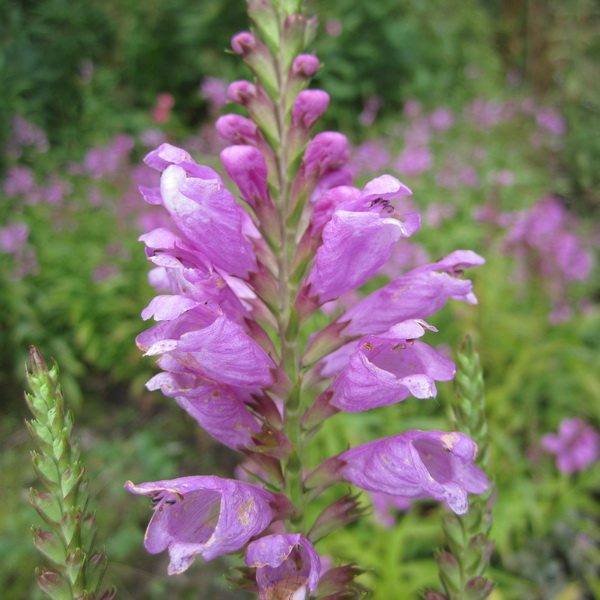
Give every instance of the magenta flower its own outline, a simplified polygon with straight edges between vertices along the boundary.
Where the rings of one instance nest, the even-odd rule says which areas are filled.
[[[410,431],[403,434],[373,441],[351,449],[337,456],[346,463],[339,469],[340,476],[360,488],[373,492],[380,492],[414,499],[431,498],[446,502],[456,514],[465,514],[468,508],[467,493],[482,494],[488,487],[487,477],[474,463],[477,447],[469,437],[459,432],[423,431]]]
[[[260,538],[248,545],[245,558],[247,566],[256,569],[256,581],[259,588],[259,594],[260,600],[305,600],[308,591],[311,596],[316,592],[321,568],[321,562],[318,554],[310,542],[300,534],[275,534]]]
[[[557,467],[562,473],[571,474],[585,469],[597,460],[600,454],[600,436],[593,427],[580,418],[562,419],[557,434],[548,434],[544,435],[541,442],[544,449],[555,455]]]
[[[304,77],[309,78],[315,75],[319,69],[320,65],[320,61],[316,56],[309,54],[300,54],[294,58],[292,65],[292,71],[294,75],[300,75]]]
[[[164,395],[175,398],[178,405],[197,421],[200,426],[215,439],[230,448],[239,450],[256,446],[252,436],[262,430],[258,420],[251,412],[248,407],[252,402],[251,390],[217,383],[194,371],[184,372],[182,364],[167,355],[158,361],[160,366],[167,371],[157,374],[147,382],[146,387],[150,390],[160,389]]]
[[[315,265],[307,280],[309,287],[308,295],[318,297],[320,303],[326,302],[365,283],[388,259],[395,245],[401,238],[409,236],[419,228],[420,220],[417,214],[406,215],[406,221],[402,222],[394,216],[394,208],[391,202],[397,196],[411,193],[407,187],[390,175],[385,175],[369,182],[360,194],[336,206],[329,221],[325,226],[322,234],[323,242],[316,255]]]
[[[387,285],[366,297],[338,319],[339,323],[349,322],[343,332],[347,335],[379,334],[384,332],[397,323],[411,319],[421,319],[426,318],[441,309],[450,298],[476,304],[477,300],[472,290],[472,281],[459,279],[463,269],[483,264],[486,260],[472,251],[457,250],[438,262],[420,267],[394,280]]]
[[[164,228],[157,228],[138,238],[145,243],[148,260],[157,267],[149,273],[149,282],[161,291],[167,291],[193,300],[199,303],[214,300],[227,316],[237,322],[242,323],[244,318],[249,316],[241,302],[222,276],[211,266],[199,251],[174,233]]]
[[[157,296],[143,313],[145,319],[153,316],[159,323],[137,337],[136,342],[148,357],[167,354],[179,361],[189,369],[200,372],[206,377],[227,385],[246,387],[268,386],[273,380],[272,370],[276,366],[267,354],[244,330],[242,326],[228,318],[214,302],[200,303],[183,296]]]
[[[156,554],[168,549],[170,558],[169,575],[183,573],[199,554],[206,560],[240,549],[252,538],[260,534],[271,522],[276,515],[277,498],[271,493],[247,483],[210,476],[192,476],[171,480],[143,483],[136,485],[129,481],[124,485],[126,489],[135,494],[151,496],[154,512],[145,534],[145,547],[151,553]]]
[[[411,396],[422,399],[437,396],[435,381],[449,381],[454,377],[455,369],[453,362],[439,354],[429,346],[414,339],[423,335],[426,328],[433,329],[424,322],[411,320],[397,325],[381,336],[367,336],[350,345],[354,351],[330,388],[333,395],[330,403],[337,408],[349,412],[362,411],[399,402]],[[331,376],[331,368],[335,362],[331,356],[326,361],[326,368],[321,371],[321,375]],[[348,351],[344,347],[334,355]]]
[[[319,178],[333,168],[339,167],[346,163],[349,157],[348,140],[343,134],[336,132],[323,132],[316,135],[311,141],[306,149],[303,160],[303,164],[306,174],[315,172]]]
[[[145,159],[146,164],[158,170],[162,170],[160,189],[142,188],[146,200],[153,204],[162,204],[169,214],[174,224],[189,243],[199,250],[214,266],[234,275],[244,278],[248,276],[248,271],[257,270],[257,265],[252,246],[243,229],[248,216],[236,202],[233,196],[224,186],[218,174],[208,167],[197,165],[187,152],[164,143],[156,150],[147,155]]]

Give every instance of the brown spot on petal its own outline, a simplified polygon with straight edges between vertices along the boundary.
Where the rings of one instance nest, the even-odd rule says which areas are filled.
[[[373,350],[373,344],[370,342],[365,342],[363,345],[365,349],[365,350],[369,351]]]
[[[238,507],[237,511],[239,520],[244,527],[248,526],[251,522],[250,513],[255,507],[255,502],[254,498],[250,496]]]
[[[454,433],[447,433],[440,436],[440,440],[447,446],[450,451],[458,440],[458,436],[456,432],[452,432]]]

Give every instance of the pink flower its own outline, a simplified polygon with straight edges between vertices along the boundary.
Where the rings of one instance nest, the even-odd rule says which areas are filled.
[[[211,111],[216,112],[227,103],[227,83],[219,78],[213,77],[203,77],[200,88],[201,96],[208,101]]]
[[[29,229],[27,225],[22,223],[15,223],[17,224],[8,225],[0,229],[0,249],[3,253],[12,254],[16,254],[25,247],[29,234]]]
[[[450,128],[454,123],[454,117],[451,111],[447,109],[443,108],[438,108],[431,113],[430,118],[430,122],[432,127],[437,130],[444,131]]]
[[[433,161],[433,156],[431,152],[428,148],[424,147],[408,147],[403,150],[395,164],[395,168],[399,174],[408,177],[417,176],[431,168]]]
[[[277,498],[265,490],[246,483],[212,476],[192,476],[171,480],[142,483],[135,486],[130,480],[125,485],[126,489],[135,494],[151,496],[154,512],[145,536],[145,549],[154,554],[169,549],[170,562],[168,572],[172,575],[184,572],[199,554],[206,560],[241,549],[252,537],[260,534],[271,522],[276,513],[273,507]]]
[[[219,175],[212,169],[196,164],[187,152],[168,144],[164,144],[146,156],[145,161],[152,168],[162,171],[160,188],[140,188],[147,202],[151,204],[163,204],[174,223],[185,239],[214,265],[228,273],[244,278],[248,277],[248,272],[256,269],[256,258],[250,241],[245,234],[245,223],[248,219],[248,214],[236,203],[232,194],[225,188]]]
[[[319,556],[311,543],[300,534],[275,534],[260,538],[249,544],[245,557],[246,564],[252,568],[256,568],[256,582],[258,586],[260,600],[304,600],[307,596],[307,591],[311,596],[316,592],[321,568],[321,562]]]
[[[410,431],[405,433],[367,443],[342,453],[336,458],[346,462],[338,471],[343,478],[356,486],[371,492],[380,492],[416,499],[431,497],[439,501],[445,501],[456,514],[467,513],[467,493],[482,494],[488,487],[489,483],[486,476],[474,463],[477,447],[469,437],[459,432],[423,431]]]
[[[408,214],[404,223],[394,216],[394,209],[391,201],[399,195],[410,194],[410,190],[399,181],[390,175],[385,175],[369,182],[357,196],[336,206],[330,219],[323,229],[323,242],[316,255],[315,265],[307,280],[310,287],[309,294],[319,298],[319,303],[327,302],[365,283],[385,263],[398,240],[415,232],[420,226],[418,215]]]
[[[348,322],[343,334],[352,335],[377,334],[384,332],[397,323],[410,319],[426,318],[441,309],[450,298],[474,304],[478,302],[472,290],[472,283],[468,280],[460,279],[456,276],[462,274],[463,269],[481,265],[485,262],[483,258],[471,251],[457,250],[438,262],[415,269],[396,279],[363,299],[338,319],[339,323]]]
[[[157,98],[155,106],[152,112],[152,118],[155,123],[165,123],[170,117],[171,110],[175,103],[175,99],[170,93],[161,93]]]
[[[435,381],[450,381],[455,375],[455,366],[451,361],[439,354],[429,346],[416,340],[424,334],[426,329],[434,329],[422,321],[409,320],[394,326],[387,332],[379,336],[369,335],[350,345],[350,354],[345,365],[339,370],[349,349],[344,347],[324,360],[325,365],[320,375],[328,377],[340,371],[329,390],[333,393],[331,405],[348,412],[358,412],[402,401],[412,395],[417,398],[428,398],[437,396]]]
[[[562,473],[571,474],[585,469],[598,459],[600,451],[600,437],[596,430],[582,419],[578,418],[562,419],[557,434],[547,434],[543,436],[541,443],[543,448],[555,455],[557,467]]]

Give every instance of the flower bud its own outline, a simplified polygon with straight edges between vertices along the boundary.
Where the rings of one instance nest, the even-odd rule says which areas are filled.
[[[50,598],[55,599],[69,598],[72,597],[72,589],[67,580],[60,573],[50,570],[43,569],[39,570],[36,570],[36,577],[40,587]]]
[[[234,145],[226,148],[220,153],[221,160],[228,174],[238,187],[247,203],[254,208],[259,204],[268,202],[269,198],[267,186],[267,168],[265,160],[261,152],[252,146]]]
[[[50,532],[45,531],[37,527],[33,527],[32,530],[35,546],[41,553],[56,565],[60,565],[64,564],[66,557],[66,549],[62,540],[56,535]]]
[[[319,69],[320,65],[320,61],[316,56],[309,54],[299,54],[294,60],[292,64],[292,72],[294,75],[309,78],[313,77]]]
[[[319,598],[327,598],[327,600],[357,600],[364,597],[365,593],[369,591],[365,586],[355,581],[355,578],[364,573],[365,571],[357,567],[355,563],[329,569],[321,575],[317,591]]]
[[[254,34],[247,32],[243,32],[234,36],[232,40],[232,47],[235,53],[241,56],[249,68],[253,71],[261,85],[265,88],[270,97],[274,100],[277,98],[278,90],[278,78],[273,57],[268,47],[259,40]]]
[[[255,85],[248,81],[244,80],[238,80],[240,81],[235,81],[230,84],[227,91],[227,95],[230,101],[241,104],[245,106],[250,100],[257,97],[257,90]]]
[[[329,103],[329,95],[325,92],[321,90],[304,90],[299,93],[294,102],[292,112],[292,122],[294,126],[309,129],[315,124],[318,119],[325,111]]]
[[[258,131],[254,122],[248,118],[235,114],[228,114],[220,117],[216,121],[215,126],[220,136],[233,144],[245,144],[255,146],[257,142],[257,135]]]
[[[493,583],[482,577],[474,577],[468,581],[465,587],[465,594],[464,596],[465,600],[483,600],[489,596],[493,589]]]
[[[231,43],[233,51],[237,54],[243,57],[247,56],[257,45],[257,41],[255,37],[252,33],[246,32],[240,32],[233,37]]]
[[[358,500],[359,496],[347,494],[324,509],[319,515],[315,521],[308,535],[309,539],[316,542],[326,536],[330,533],[353,522],[362,516],[366,512],[365,508],[359,506]]]
[[[300,534],[275,534],[260,538],[250,543],[246,551],[245,559],[247,566],[256,568],[256,581],[258,585],[261,600],[267,600],[271,598],[305,598],[307,590],[311,596],[315,593],[318,584],[321,567],[320,557],[310,542]]]

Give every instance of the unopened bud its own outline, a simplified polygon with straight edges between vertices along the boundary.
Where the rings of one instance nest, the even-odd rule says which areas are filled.
[[[220,136],[233,144],[239,144],[256,145],[257,141],[257,128],[255,124],[252,120],[237,114],[229,114],[219,117],[216,122],[215,126]]]
[[[255,37],[252,33],[246,32],[242,32],[235,35],[232,39],[231,43],[233,51],[237,54],[243,57],[247,56],[256,46],[257,41]]]
[[[325,111],[329,103],[329,95],[325,92],[321,90],[305,90],[300,92],[294,101],[292,112],[292,121],[295,126],[309,129],[315,124],[318,119]]]
[[[316,56],[309,54],[299,54],[294,60],[292,64],[292,71],[294,75],[310,78],[316,74],[320,66],[320,61]]]
[[[315,542],[321,539],[337,529],[345,526],[353,522],[365,514],[365,508],[359,506],[357,495],[347,494],[335,502],[324,509],[319,515],[309,533],[308,537],[311,541]]]
[[[244,80],[238,80],[240,81],[235,81],[230,84],[227,91],[227,95],[230,101],[245,105],[252,99],[257,97],[257,90],[255,85],[248,81]]]

